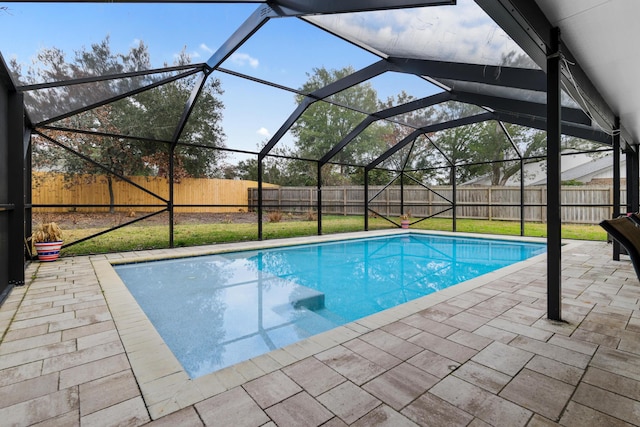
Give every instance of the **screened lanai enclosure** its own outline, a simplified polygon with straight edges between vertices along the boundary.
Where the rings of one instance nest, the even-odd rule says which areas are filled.
[[[272,1],[124,2],[0,2],[2,31],[0,75],[0,189],[1,301],[13,286],[25,284],[24,264],[34,257],[28,239],[35,223],[68,217],[66,249],[144,224],[162,228],[161,234],[136,249],[193,245],[181,227],[190,213],[199,224],[209,216],[224,225],[243,217],[237,240],[263,240],[271,237],[267,228],[275,216],[308,221],[312,233],[337,232],[326,220],[338,215],[358,218],[356,229],[399,228],[404,217],[413,227],[433,219],[446,220],[452,232],[461,218],[516,221],[523,236],[527,222],[545,223],[548,246],[548,317],[560,320],[562,222],[592,222],[638,209],[637,105],[626,105],[602,84],[602,69],[596,64],[608,45],[589,36],[589,50],[582,44],[586,23],[572,18],[590,9],[577,1],[558,5],[552,0],[388,0],[372,1],[276,0]],[[580,186],[579,196],[562,185],[577,182],[586,175],[601,186]],[[571,174],[562,166],[583,159]],[[216,236],[202,236],[198,243],[216,243]],[[602,191],[606,200],[584,195]],[[194,226],[186,234],[207,233]]]

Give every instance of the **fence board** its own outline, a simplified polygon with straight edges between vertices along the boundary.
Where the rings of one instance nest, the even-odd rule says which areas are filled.
[[[215,213],[244,211],[257,208],[257,183],[253,181],[185,178],[174,186],[175,205],[220,205],[215,207],[176,207],[176,212],[200,212]],[[35,172],[33,183],[33,204],[82,205],[96,204],[109,205],[109,196],[106,176],[84,175],[74,175],[75,185],[66,180],[64,174]],[[502,220],[520,220],[520,187],[458,186],[457,191],[457,217]],[[562,206],[561,217],[563,222],[595,224],[612,215],[613,192],[610,186],[567,186],[562,188],[561,199]],[[405,211],[417,218],[435,215],[450,219],[453,213],[450,209],[453,192],[452,186],[435,186],[428,189],[420,186],[404,186]],[[279,187],[269,184],[263,184],[263,203],[266,210],[280,210],[288,212],[304,212],[317,209],[317,187]],[[323,213],[338,215],[362,215],[364,211],[363,187],[359,186],[322,187]],[[123,181],[114,181],[115,204],[133,205],[115,209],[119,211],[154,212],[166,206],[162,201]],[[369,186],[369,206],[373,211],[386,216],[399,216],[401,212],[400,186]],[[526,187],[524,193],[524,205],[524,216],[526,221],[546,222],[546,187]],[[133,182],[165,199],[169,193],[168,181],[164,178],[150,177],[130,177]],[[78,211],[108,211],[104,208],[77,208]],[[67,211],[71,208],[45,208],[46,211]],[[621,191],[622,206],[626,203],[626,191]],[[157,207],[143,207],[138,205],[160,205]]]
[[[462,186],[457,188],[457,218],[466,218],[520,221],[520,187]],[[563,205],[586,205],[584,206],[562,206],[561,217],[563,222],[574,223],[597,224],[604,218],[611,218],[612,190],[607,186],[562,186],[561,201]],[[405,212],[410,212],[412,216],[417,218],[435,215],[450,219],[454,213],[449,209],[453,195],[452,186],[434,186],[429,189],[419,186],[404,186]],[[343,187],[322,187],[323,214],[350,215],[362,215],[364,211],[363,186],[347,186]],[[263,200],[273,200],[275,204],[265,205],[269,209],[276,209],[298,211],[302,210],[317,209],[316,197],[310,198],[307,193],[317,191],[316,187],[283,187],[263,190]],[[399,216],[401,212],[400,187],[369,186],[369,208],[384,216]],[[546,222],[546,187],[527,187],[524,191],[524,216],[526,221],[539,222]],[[286,198],[293,206],[288,208],[276,205],[279,191],[286,194]],[[248,188],[249,205],[257,206],[257,188]],[[626,193],[622,192],[621,197],[623,206],[626,199]],[[600,207],[592,205],[606,205]]]
[[[247,211],[247,189],[258,185],[256,181],[214,179],[185,178],[179,183],[174,184],[174,205],[227,205],[215,207],[176,207],[174,212],[198,212],[215,213]],[[33,193],[32,200],[33,204],[77,205],[109,205],[109,194],[106,176],[96,175],[75,175],[71,176],[59,173],[51,173],[35,172],[32,187]],[[124,181],[114,179],[114,204],[132,205],[115,209],[121,212],[154,212],[166,207],[166,203]],[[169,196],[169,184],[167,179],[156,177],[137,177],[128,178],[133,182],[166,200]],[[70,208],[43,208],[38,211],[59,212],[73,210],[88,212],[108,211],[109,207],[101,208]],[[160,205],[157,207],[144,207],[138,205]],[[265,184],[267,188],[272,184]]]

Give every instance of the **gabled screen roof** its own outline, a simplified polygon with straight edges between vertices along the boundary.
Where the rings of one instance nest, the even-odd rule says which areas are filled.
[[[513,66],[540,69],[509,36],[472,0],[458,0],[456,6],[425,7],[395,10],[388,10],[305,17],[305,19],[347,40],[385,57],[394,56],[398,57],[501,66]]]
[[[445,1],[370,3],[358,0],[339,5],[311,1],[283,0],[266,4],[262,2],[178,2],[158,4],[23,4],[12,5],[15,15],[2,17],[12,25],[4,28],[15,33],[0,43],[0,51],[22,65],[22,82],[30,67],[26,52],[37,62],[36,51],[54,47],[63,49],[67,59],[105,39],[124,50],[129,49],[137,42],[147,45],[151,54],[145,69],[169,67],[180,52],[191,60],[193,68],[159,73],[165,80],[188,72],[206,79],[210,74],[221,81],[223,90],[228,89],[226,105],[235,107],[223,118],[228,148],[253,152],[265,140],[282,138],[295,121],[296,102],[308,97],[362,113],[378,120],[380,112],[397,103],[395,96],[405,92],[417,99],[443,93],[437,102],[467,103],[488,114],[501,112],[492,118],[523,124],[523,116],[542,127],[545,120],[546,86],[543,72],[516,42],[474,0],[459,0],[452,5]],[[101,76],[91,75],[92,81],[78,81],[78,73],[34,74],[23,89],[31,120],[36,124],[44,123],[138,93],[148,85],[157,85],[159,80],[127,75],[113,79],[117,67],[106,71],[110,78],[100,82]],[[380,106],[363,111],[351,105],[348,98],[321,88],[312,93],[304,90],[305,82],[317,69],[335,70],[350,68],[353,76],[343,76],[343,90],[360,85],[374,88],[380,99]],[[587,128],[601,142],[608,141],[608,135],[599,129],[566,92],[562,94],[564,120],[582,132]],[[438,120],[458,120],[444,117],[410,125],[415,128],[434,126]],[[251,94],[269,93],[279,93],[268,98],[269,102],[251,98]],[[380,68],[361,80],[354,76],[374,66]],[[56,82],[56,77],[77,79],[74,86]],[[402,115],[382,118],[406,124]],[[266,90],[243,91],[240,87],[270,87]],[[252,108],[242,109],[237,95],[242,94],[240,101],[251,104]],[[284,126],[276,133],[278,120]],[[100,29],[89,28],[92,22]],[[382,58],[383,65],[374,65]]]

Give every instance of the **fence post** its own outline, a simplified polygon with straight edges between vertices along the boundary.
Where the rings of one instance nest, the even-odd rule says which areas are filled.
[[[613,206],[614,194],[613,189],[611,186],[609,189],[609,198],[608,202],[609,206],[609,218],[613,218],[614,210]]]
[[[322,174],[321,165],[319,161],[317,164],[317,224],[317,234],[322,236]]]
[[[345,187],[343,187],[343,216],[346,216],[347,214],[347,188]]]
[[[453,177],[454,175],[452,190],[453,211],[452,214],[453,219],[452,222],[452,231],[455,232],[457,231],[457,179],[455,179],[456,175],[456,168],[455,163],[452,167],[453,171]]]
[[[488,220],[491,221],[493,216],[492,203],[492,188],[490,185],[488,188],[488,197],[487,195],[488,201]]]
[[[364,196],[364,231],[369,231],[369,222],[368,205],[369,201],[368,196],[369,191],[368,184],[368,170],[366,167],[364,170],[364,190],[363,188]]]
[[[545,189],[544,187],[540,187],[540,204],[542,205],[543,203],[546,204],[546,196]],[[540,222],[545,223],[546,223],[546,217],[544,214],[544,210],[542,206],[541,206],[539,207],[540,211]]]
[[[400,176],[400,215],[401,215],[405,214],[404,199],[404,172],[402,172]]]
[[[385,216],[390,216],[390,205],[389,207],[390,201],[389,199],[390,195],[390,187],[388,187],[388,188],[383,191],[385,191],[386,207]]]
[[[282,211],[282,190],[283,189],[279,188],[277,193],[278,199],[277,197],[278,206],[278,210],[281,211]]]

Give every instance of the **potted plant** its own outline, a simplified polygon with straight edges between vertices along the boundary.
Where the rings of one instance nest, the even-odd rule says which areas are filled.
[[[33,232],[30,240],[32,241],[38,254],[38,259],[41,261],[54,261],[58,258],[63,242],[63,234],[61,229],[56,222],[53,222],[39,224]]]
[[[401,222],[401,228],[406,229],[408,229],[410,224],[410,215],[409,213],[405,213],[400,216]]]

